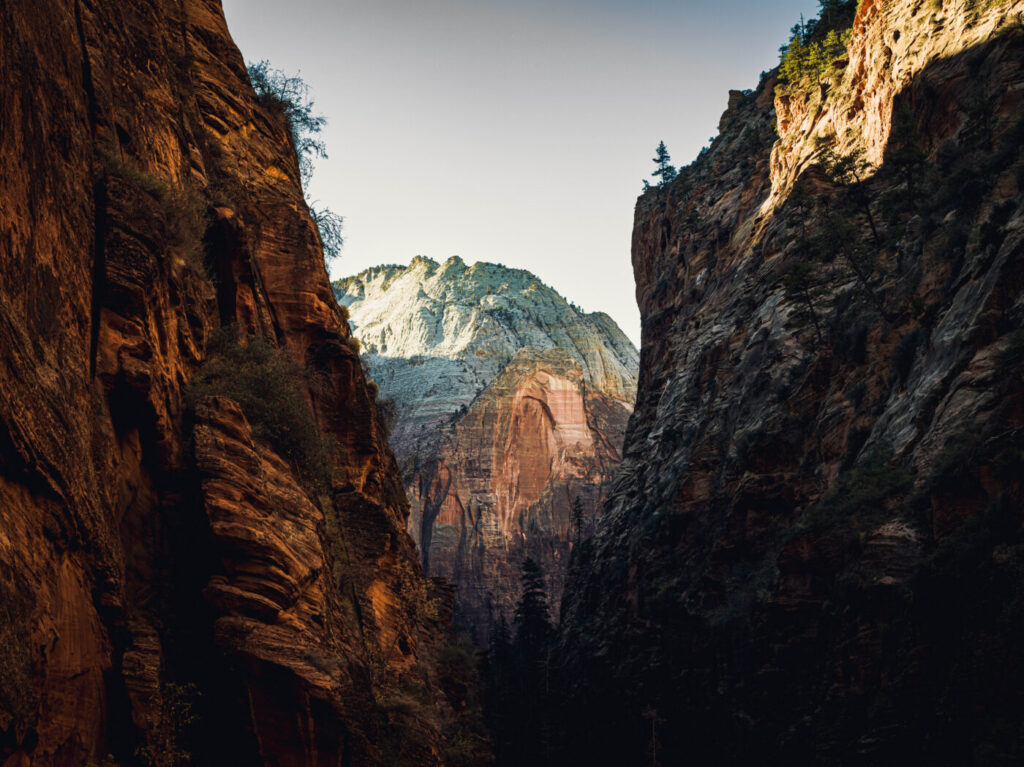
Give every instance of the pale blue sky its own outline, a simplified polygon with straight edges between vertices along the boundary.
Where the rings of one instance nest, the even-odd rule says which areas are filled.
[[[345,216],[346,244],[332,279],[381,263],[406,263],[419,253],[441,260],[458,253],[466,262],[490,261],[530,270],[587,311],[606,310],[638,344],[639,322],[629,255],[633,207],[659,140],[665,141],[677,166],[688,163],[715,132],[730,89],[753,88],[761,71],[775,66],[778,48],[801,13],[813,15],[815,0],[679,0],[368,0],[363,2],[315,0],[223,0],[230,29],[246,60],[266,60],[292,74],[301,70],[328,125],[324,133],[330,158],[319,162],[309,196]]]

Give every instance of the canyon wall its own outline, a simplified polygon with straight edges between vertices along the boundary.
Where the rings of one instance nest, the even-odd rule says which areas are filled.
[[[176,764],[373,765],[384,761],[434,765],[444,762],[442,727],[453,723],[463,693],[442,694],[439,677],[452,595],[443,585],[424,579],[413,542],[405,531],[408,505],[371,391],[326,276],[319,237],[303,198],[296,155],[281,112],[261,107],[216,0],[55,0],[43,4],[12,0],[0,6],[0,448],[0,763],[5,765]],[[233,377],[209,378],[216,348],[243,360],[258,360],[284,377],[257,382],[274,395],[291,392],[296,425],[312,424],[300,443],[324,448],[310,472],[246,416],[246,406],[216,392]],[[389,702],[415,693],[421,712]],[[189,384],[205,369],[209,385],[201,391]]]
[[[411,507],[408,530],[421,549],[425,571],[454,583],[460,618],[483,642],[500,614],[511,621],[520,590],[519,569],[526,556],[541,564],[556,612],[571,547],[591,531],[616,466],[635,392],[638,353],[607,314],[582,312],[528,272],[485,263],[468,266],[456,256],[442,264],[417,256],[408,267],[377,267],[334,284],[338,299],[349,310],[354,332],[361,341],[368,369],[384,397],[394,401],[396,416],[390,442],[402,466]],[[579,497],[583,519],[574,525],[571,509]]]
[[[779,88],[769,73],[754,92],[733,92],[717,138],[673,183],[646,192],[636,203],[632,253],[643,329],[638,399],[627,433],[624,456],[596,535],[573,556],[563,607],[559,658],[564,667],[567,753],[587,765],[744,764],[887,765],[908,761],[935,764],[1013,764],[1024,758],[1024,636],[1024,497],[1024,196],[1024,3],[956,0],[862,0],[846,53],[816,79]]]

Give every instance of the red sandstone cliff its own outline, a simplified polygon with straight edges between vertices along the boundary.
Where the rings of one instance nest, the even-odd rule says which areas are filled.
[[[91,762],[179,764],[187,751],[200,764],[357,765],[381,763],[392,718],[382,700],[409,675],[426,691],[437,690],[431,663],[443,634],[448,597],[423,580],[414,545],[404,529],[409,508],[368,387],[327,280],[318,236],[302,196],[296,157],[281,117],[260,109],[216,0],[163,1],[56,0],[42,4],[12,0],[0,6],[0,557],[0,764],[79,765]],[[281,349],[305,375],[301,396],[331,457],[325,485],[312,484],[254,433],[237,403],[208,395],[189,406],[186,391],[218,327],[231,324]],[[418,718],[403,746],[411,764],[438,764],[443,746],[436,719]]]
[[[476,628],[482,641],[501,614],[511,621],[520,592],[520,565],[530,556],[544,569],[547,589],[556,608],[562,593],[568,558],[577,539],[590,534],[620,458],[619,451],[630,410],[622,402],[586,384],[581,369],[564,350],[524,350],[520,353],[445,434],[442,449],[422,463],[412,476],[410,530],[419,540],[429,572],[453,582],[464,621]],[[580,531],[575,529],[571,511],[575,498],[581,499],[583,517]]]
[[[591,534],[617,465],[635,390],[637,357],[635,348],[606,314],[582,312],[528,272],[485,262],[467,266],[456,256],[441,264],[419,256],[407,267],[377,267],[333,284],[339,301],[347,307],[368,368],[384,397],[393,398],[397,410],[391,442],[402,465],[412,509],[407,527],[420,547],[427,572],[453,582],[461,618],[483,641],[500,613],[510,621],[520,592],[519,568],[528,555],[541,564],[555,606],[561,596],[569,554],[577,539]],[[582,506],[582,528],[577,535],[570,509],[578,496]]]

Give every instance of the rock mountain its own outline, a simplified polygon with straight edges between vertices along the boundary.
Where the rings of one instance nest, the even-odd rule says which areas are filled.
[[[254,92],[216,0],[5,0],[0,7],[0,765],[232,765],[378,767],[503,764],[856,766],[1024,764],[1024,0],[826,0],[821,25],[805,28],[784,84],[769,72],[753,92],[732,92],[715,141],[672,182],[644,193],[635,204],[632,255],[643,325],[642,361],[607,316],[581,313],[525,272],[453,260],[374,269],[338,285],[379,386],[366,376],[350,326],[329,285],[317,230],[302,195],[298,162],[280,106]],[[547,563],[555,593],[569,558],[557,637],[536,635],[488,664],[491,736],[480,717],[473,654],[451,636],[452,590],[423,569],[455,579],[463,608],[477,626],[512,606],[517,563],[527,554]],[[581,495],[590,529],[579,547],[569,529],[569,502]],[[388,395],[397,402],[392,447],[388,447]]]
[[[461,732],[472,680],[443,670],[451,602],[448,588],[424,578],[413,541],[405,531],[408,505],[374,399],[328,281],[318,234],[303,197],[297,158],[281,110],[254,92],[217,0],[55,0],[46,3],[6,0],[0,6],[0,540],[0,763],[7,765],[316,765],[443,764],[453,739],[464,756],[486,746],[486,737]]]
[[[510,620],[519,589],[519,564],[531,555],[544,567],[555,606],[560,598],[568,555],[576,535],[569,514],[575,497],[582,499],[585,533],[590,534],[616,466],[635,394],[638,357],[636,349],[607,314],[582,312],[528,272],[488,263],[465,264],[458,256],[441,263],[417,256],[408,267],[382,266],[334,283],[336,297],[347,310],[369,371],[384,397],[394,400],[396,415],[390,442],[403,468],[410,503],[409,532],[419,545],[426,571],[454,582],[458,607],[482,639],[500,612]]]
[[[753,92],[733,92],[717,138],[673,183],[643,193],[636,204],[632,255],[643,328],[641,381],[622,460],[596,535],[574,556],[563,606],[559,653],[570,695],[558,704],[570,719],[564,758],[592,765],[673,764],[888,765],[910,762],[949,765],[1015,764],[1024,761],[1024,191],[1024,3],[971,0],[866,0],[822,4],[854,21],[844,51],[785,85],[770,73]]]

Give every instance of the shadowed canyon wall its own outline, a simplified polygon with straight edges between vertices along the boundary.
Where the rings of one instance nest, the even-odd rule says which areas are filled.
[[[281,113],[260,107],[216,0],[56,0],[40,3],[11,0],[0,5],[0,497],[0,764],[13,765],[154,764],[248,764],[305,765],[441,764],[447,727],[466,692],[438,686],[451,592],[423,578],[414,543],[405,531],[408,505],[375,403],[324,270],[320,242],[302,195],[297,160]],[[293,456],[277,452],[230,398],[190,395],[190,384],[230,325],[241,335],[240,348],[268,355],[278,370],[298,370],[297,404],[324,453],[314,472],[301,471]],[[390,702],[400,689],[431,715],[413,716]]]
[[[383,396],[394,401],[396,414],[391,443],[402,466],[411,507],[408,530],[420,547],[426,572],[454,583],[460,617],[485,642],[492,622],[502,614],[510,621],[520,592],[519,567],[528,555],[541,564],[556,607],[562,591],[569,554],[578,537],[590,534],[620,455],[625,428],[635,394],[637,352],[608,315],[580,311],[528,272],[480,262],[468,267],[456,256],[441,264],[419,256],[407,267],[377,267],[334,284],[339,301],[347,307],[369,369]],[[573,522],[571,509],[578,496],[583,510],[579,532]]]
[[[632,255],[644,327],[638,396],[618,473],[596,535],[574,554],[562,609],[560,654],[567,683],[568,756],[596,765],[688,764],[886,765],[909,761],[937,764],[1014,764],[1024,758],[1024,635],[1024,554],[1022,480],[1024,476],[1024,102],[1024,3],[955,0],[862,0],[846,52],[819,78],[775,90],[774,73],[753,92],[733,92],[717,139],[674,183],[646,192],[636,204]]]

